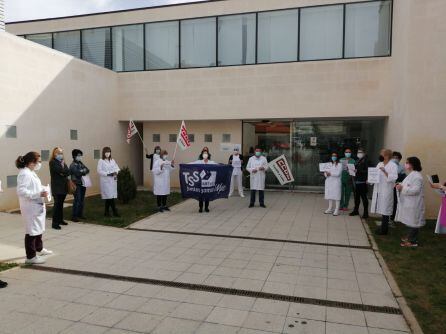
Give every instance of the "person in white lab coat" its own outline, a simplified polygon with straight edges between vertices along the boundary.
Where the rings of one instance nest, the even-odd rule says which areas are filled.
[[[190,163],[191,164],[218,164],[215,162],[210,160],[210,156],[209,151],[207,147],[205,147],[202,151],[199,157],[199,158],[200,159]],[[199,212],[202,213],[203,211],[203,204],[205,212],[209,212],[209,200],[203,199],[205,198],[200,198],[199,201]]]
[[[152,169],[154,176],[154,187],[153,192],[157,197],[157,203],[159,210],[159,212],[163,212],[165,210],[170,211],[167,205],[167,197],[170,193],[170,175],[174,167],[174,161],[168,161],[168,151],[164,150],[160,152],[161,158],[155,161]]]
[[[255,150],[255,155],[249,158],[246,169],[250,174],[250,202],[249,206],[250,208],[254,207],[256,196],[256,192],[259,191],[259,201],[260,207],[266,208],[264,201],[264,193],[265,185],[266,171],[268,168],[268,163],[266,158],[262,154],[262,150],[259,146]]]
[[[21,214],[25,222],[25,228],[26,232],[25,237],[26,264],[41,264],[45,262],[43,256],[52,254],[53,252],[43,248],[42,236],[45,230],[46,209],[44,199],[49,196],[49,190],[42,186],[41,182],[36,173],[41,167],[41,158],[39,153],[35,152],[30,152],[23,156],[19,156],[16,161],[16,167],[20,170],[17,179],[17,192],[19,199]]]
[[[242,178],[243,176],[242,167],[244,160],[243,156],[239,153],[239,149],[240,148],[236,147],[234,148],[234,152],[229,158],[229,164],[232,165],[233,169],[231,180],[229,195],[229,197],[232,196],[234,189],[236,183],[239,193],[240,197],[244,197],[243,191]]]
[[[110,209],[111,207],[114,217],[120,217],[116,208],[115,200],[117,197],[117,177],[120,170],[117,164],[111,155],[111,151],[110,147],[104,147],[102,151],[102,159],[98,161],[97,171],[100,176],[100,180],[101,196],[105,201],[105,209],[104,216],[110,216]]]
[[[398,175],[398,169],[395,163],[391,162],[392,155],[392,151],[388,149],[382,149],[379,159],[380,161],[377,166],[379,170],[379,183],[374,184],[371,208],[371,213],[377,213],[382,215],[382,219],[381,226],[374,232],[379,235],[384,235],[388,234],[389,221],[393,211],[393,200],[394,202],[393,191]]]
[[[420,173],[422,169],[420,160],[416,157],[409,157],[406,162],[405,167],[406,172],[408,173],[403,182],[396,185],[395,187],[399,194],[399,198],[396,215],[397,220],[408,226],[408,233],[407,238],[403,238],[401,245],[403,247],[418,247],[418,238],[419,228],[425,225],[425,220],[424,216],[425,212],[424,195],[424,188],[423,175]]]
[[[332,153],[331,160],[331,164],[330,169],[324,172],[325,180],[325,199],[328,200],[329,205],[324,214],[332,214],[335,216],[339,216],[340,203],[342,192],[342,185],[341,178],[343,170],[343,166],[338,160],[338,153]]]

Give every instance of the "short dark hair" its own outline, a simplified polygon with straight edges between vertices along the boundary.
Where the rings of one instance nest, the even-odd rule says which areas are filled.
[[[396,151],[394,151],[392,155],[394,157],[398,157],[401,161],[402,157],[402,154],[400,152]]]
[[[40,157],[40,154],[36,152],[29,152],[23,156],[20,156],[16,159],[15,164],[18,169],[22,169],[26,167],[31,163],[36,163]]]
[[[422,170],[421,162],[419,158],[415,157],[411,157],[407,158],[407,163],[409,163],[415,171],[421,172]]]
[[[83,152],[82,151],[78,149],[74,149],[73,151],[72,149],[72,155],[73,159],[77,157],[79,155],[83,155]]]
[[[256,145],[255,150],[262,150],[263,151],[262,147],[258,146],[257,147]]]

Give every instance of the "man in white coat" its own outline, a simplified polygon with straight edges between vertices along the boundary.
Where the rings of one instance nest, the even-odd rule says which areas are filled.
[[[397,220],[408,226],[408,233],[407,238],[402,239],[401,247],[418,247],[418,238],[419,228],[425,225],[425,220],[424,216],[425,212],[424,195],[424,186],[423,177],[421,173],[422,169],[420,160],[416,157],[409,157],[405,165],[405,168],[408,174],[401,184],[397,184],[395,188],[399,193],[398,199],[399,198],[396,215]]]
[[[157,197],[157,203],[159,210],[159,212],[170,211],[167,205],[167,197],[170,193],[170,175],[174,167],[174,161],[168,161],[168,153],[165,149],[159,153],[161,153],[161,158],[155,161],[152,169],[154,176],[154,183],[153,192]]]
[[[46,209],[44,199],[49,197],[49,189],[45,189],[42,185],[40,180],[36,173],[41,167],[41,161],[40,154],[36,152],[30,152],[23,156],[18,157],[16,161],[16,167],[20,170],[17,179],[17,193],[19,198],[21,214],[25,222],[26,235],[25,236],[26,264],[41,264],[45,262],[43,256],[52,254],[53,252],[43,248],[42,236],[45,231],[45,227]]]
[[[248,161],[246,169],[250,174],[250,191],[251,189],[250,198],[250,202],[249,206],[250,208],[254,207],[256,196],[256,192],[259,191],[259,199],[260,207],[265,208],[264,199],[265,180],[266,176],[266,171],[268,168],[268,163],[266,158],[262,154],[262,149],[258,147],[255,150],[255,155],[251,157]]]
[[[371,212],[381,214],[382,218],[381,227],[374,232],[379,235],[384,235],[388,234],[389,221],[393,211],[393,200],[394,202],[393,191],[398,175],[398,170],[396,164],[391,161],[392,155],[392,151],[388,149],[382,149],[379,159],[380,161],[376,167],[379,171],[379,183],[374,184],[373,195],[372,199]]]

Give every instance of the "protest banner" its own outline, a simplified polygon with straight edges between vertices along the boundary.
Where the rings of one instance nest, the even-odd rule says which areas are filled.
[[[371,184],[375,184],[379,183],[379,174],[380,170],[378,168],[374,167],[369,167],[368,170],[368,176],[367,183]]]
[[[294,181],[294,177],[293,176],[290,168],[287,162],[285,155],[282,155],[277,158],[273,160],[268,164],[270,169],[271,169],[279,181],[281,185],[283,185]]]

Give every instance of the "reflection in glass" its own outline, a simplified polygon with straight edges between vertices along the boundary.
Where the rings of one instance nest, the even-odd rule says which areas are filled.
[[[163,22],[146,24],[146,69],[162,69],[179,68],[179,21],[173,21],[171,22]]]
[[[80,58],[81,54],[80,53],[80,31],[78,30],[76,31],[58,32],[53,34],[54,41],[53,47],[57,50],[75,57]]]
[[[112,66],[111,59],[112,61],[111,38],[110,28],[99,28],[97,29],[87,29],[82,31],[82,59],[94,64],[107,68],[111,69]]]
[[[46,34],[40,34],[26,35],[26,39],[45,46],[51,48],[52,48],[52,34],[50,33]]]
[[[127,26],[112,27],[113,64],[113,69],[116,71],[140,71],[144,70],[143,29],[143,25],[131,25]]]
[[[181,67],[185,68],[190,67],[209,67],[216,66],[216,18],[214,17],[209,18],[188,20],[181,21]]]

